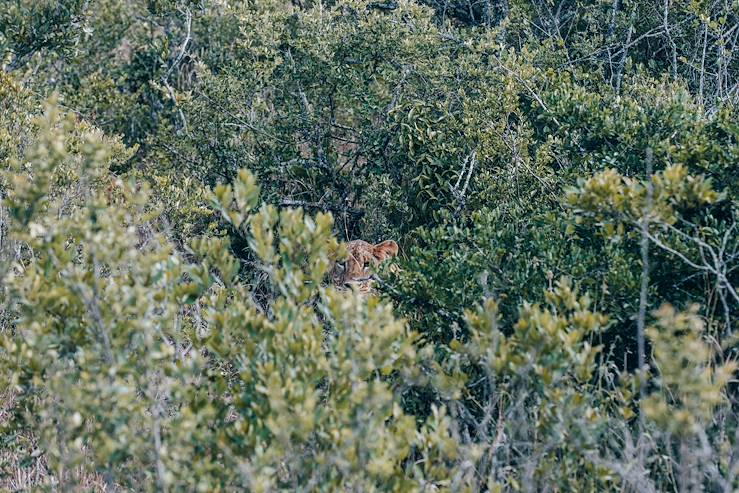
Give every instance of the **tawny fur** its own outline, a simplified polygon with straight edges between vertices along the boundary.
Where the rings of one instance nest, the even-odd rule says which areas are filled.
[[[355,284],[359,284],[360,289],[364,288],[369,289],[369,284],[371,273],[371,268],[377,267],[381,262],[394,257],[398,255],[398,246],[396,242],[392,240],[387,240],[375,245],[362,240],[352,240],[345,245],[349,255],[346,261],[335,265],[332,272],[332,278],[335,284],[342,285],[351,283]]]

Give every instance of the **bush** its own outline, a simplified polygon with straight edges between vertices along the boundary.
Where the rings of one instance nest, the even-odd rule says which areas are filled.
[[[736,448],[737,189],[736,63],[732,49],[736,11],[726,4],[654,7],[638,2],[496,2],[281,2],[234,3],[136,0],[129,2],[16,2],[0,14],[0,321],[0,490],[561,491],[729,491],[738,488]],[[327,272],[347,254],[337,239],[397,240],[400,258],[377,267],[369,295],[331,284]]]

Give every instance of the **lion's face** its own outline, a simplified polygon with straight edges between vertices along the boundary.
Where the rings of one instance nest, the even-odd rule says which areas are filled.
[[[348,255],[347,261],[335,264],[332,274],[332,278],[335,284],[340,285],[351,283],[360,283],[369,281],[371,274],[370,269],[377,266],[380,262],[398,255],[398,246],[396,242],[391,240],[384,241],[375,245],[362,240],[355,240],[346,244]]]

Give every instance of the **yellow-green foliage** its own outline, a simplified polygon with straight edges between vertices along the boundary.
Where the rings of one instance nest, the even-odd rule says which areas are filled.
[[[0,7],[0,490],[445,492],[510,491],[735,491],[739,486],[736,375],[739,239],[736,27],[739,13],[732,2],[649,2],[406,0],[195,2],[180,0],[14,0]],[[370,296],[331,284],[330,270],[347,255],[341,240],[397,241],[399,256],[370,270],[376,290]]]
[[[545,306],[524,303],[513,326],[501,327],[498,303],[489,298],[465,315],[466,337],[451,341],[446,358],[435,358],[436,349],[395,316],[390,303],[324,284],[334,251],[333,216],[261,205],[255,176],[243,169],[232,184],[218,185],[209,196],[210,205],[253,251],[251,268],[265,275],[259,287],[246,284],[239,275],[240,264],[226,235],[191,238],[184,250],[161,232],[159,204],[146,185],[109,176],[109,165],[128,154],[122,145],[62,113],[52,100],[35,121],[32,142],[10,160],[5,174],[10,238],[17,248],[4,258],[2,300],[12,322],[0,333],[3,390],[14,397],[1,431],[16,454],[42,455],[51,478],[63,488],[81,488],[79,471],[98,476],[111,487],[151,490],[427,491],[538,490],[554,484],[557,489],[598,489],[642,484],[619,468],[631,456],[610,444],[629,438],[635,403],[626,374],[622,386],[613,385],[614,371],[598,367],[598,335],[609,322],[566,277],[544,292]],[[670,435],[687,446],[700,440],[726,402],[725,389],[735,369],[734,363],[714,364],[715,353],[701,337],[701,323],[694,313],[662,308],[648,334],[653,346],[653,385],[643,405],[656,453]],[[417,386],[427,386],[443,398],[424,417],[408,413],[404,393]],[[667,197],[666,184],[679,175],[667,172],[655,178],[655,197]],[[678,455],[708,464],[712,455],[694,456]],[[600,188],[585,184],[586,194]],[[643,200],[635,191],[628,200]]]
[[[674,224],[678,218],[676,207],[690,208],[717,202],[722,196],[713,189],[710,179],[702,175],[690,176],[685,166],[678,164],[666,168],[650,177],[652,191],[649,197],[647,184],[638,180],[623,176],[613,169],[608,169],[582,181],[579,188],[569,192],[567,199],[570,205],[584,212],[592,213],[597,221],[606,222],[606,218],[615,216],[616,222],[628,221],[633,223],[639,221],[646,212],[650,221]]]
[[[654,383],[660,390],[650,396],[645,403],[646,416],[656,421],[669,433],[693,435],[701,432],[714,416],[715,409],[725,402],[726,396],[724,392],[737,368],[736,361],[728,361],[721,364],[714,364],[713,359],[717,356],[715,350],[702,337],[704,324],[696,314],[698,307],[694,306],[688,312],[676,312],[673,307],[667,305],[660,308],[655,314],[657,318],[657,324],[646,331],[652,343],[655,366],[659,371]]]
[[[244,170],[233,186],[218,187],[213,195],[214,203],[234,225],[247,225],[244,232],[276,296],[260,304],[236,276],[238,264],[222,238],[194,239],[191,250],[200,261],[190,262],[162,235],[144,229],[155,218],[144,206],[151,196],[125,180],[117,183],[123,199],[111,205],[99,178],[105,175],[115,144],[104,141],[97,133],[78,130],[51,105],[39,123],[39,136],[6,178],[14,184],[7,202],[11,212],[13,240],[24,244],[23,254],[8,267],[3,280],[3,301],[15,314],[13,327],[2,333],[2,365],[6,388],[16,396],[12,419],[3,424],[5,431],[32,429],[54,476],[68,487],[75,487],[71,469],[79,466],[100,474],[109,482],[136,489],[211,489],[245,487],[256,492],[284,488],[372,491],[415,488],[426,474],[420,469],[415,480],[406,476],[401,465],[418,441],[435,444],[429,432],[417,431],[414,419],[402,412],[389,375],[411,376],[415,369],[414,337],[392,313],[390,305],[320,285],[329,267],[328,252],[336,247],[330,215],[307,216],[300,210],[278,212],[268,205],[257,210],[258,190],[252,175]],[[181,352],[187,338],[198,349],[186,357]],[[86,179],[80,195],[65,195]],[[62,172],[71,178],[63,183],[53,179]],[[448,433],[433,435],[448,441]]]

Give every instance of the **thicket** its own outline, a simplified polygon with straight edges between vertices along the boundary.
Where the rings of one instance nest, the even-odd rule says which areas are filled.
[[[739,488],[739,427],[736,385],[739,308],[739,57],[739,4],[726,1],[552,0],[366,1],[0,0],[0,489],[67,491],[733,491]],[[378,269],[372,296],[330,285],[328,269],[342,255],[341,240],[397,240],[401,257]]]

